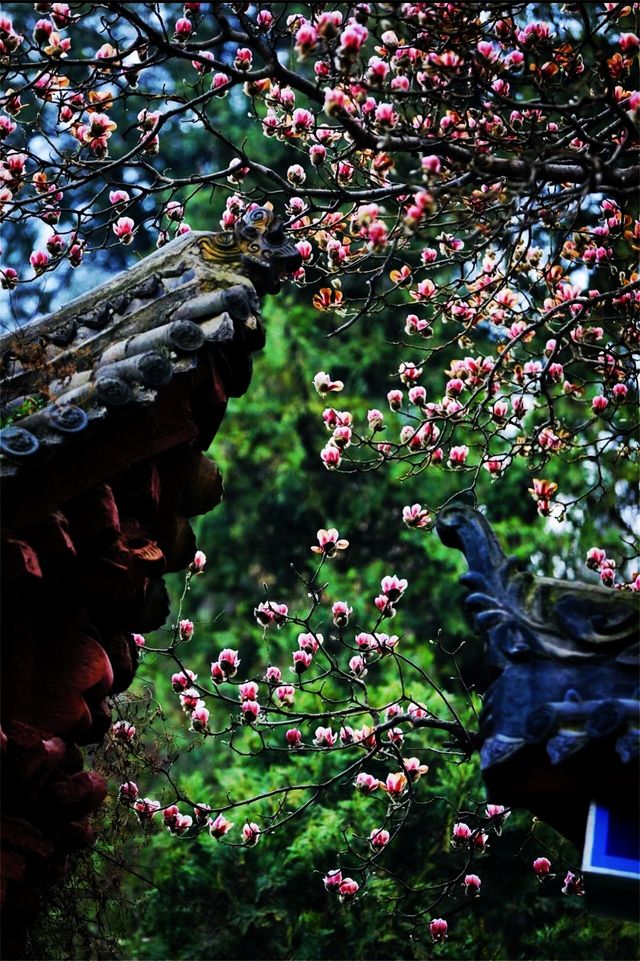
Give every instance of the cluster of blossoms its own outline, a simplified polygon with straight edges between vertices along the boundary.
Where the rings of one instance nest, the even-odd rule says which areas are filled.
[[[149,824],[160,819],[169,833],[175,836],[179,836],[189,833],[192,837],[207,829],[211,837],[218,840],[226,835],[235,826],[221,812],[215,818],[211,817],[211,807],[205,803],[194,804],[192,815],[182,813],[176,803],[164,806],[156,799],[140,797],[137,784],[131,780],[120,784],[118,795],[120,802],[133,810],[141,824]],[[242,842],[250,847],[257,845],[261,831],[258,825],[252,822],[247,822],[242,829]]]
[[[154,48],[152,25],[122,9],[118,16],[139,41],[129,47],[100,37],[88,57],[85,33],[93,30],[92,9],[51,4],[24,30],[3,17],[0,38],[9,66],[7,93],[0,98],[0,204],[11,222],[37,218],[53,232],[28,258],[36,277],[65,261],[78,266],[94,238],[134,244],[150,218],[160,244],[187,231],[185,199],[161,159],[162,139],[189,110],[205,129],[217,129],[218,100],[234,88],[243,94],[266,139],[266,165],[238,150],[225,169],[202,171],[193,192],[226,179],[233,186],[219,224],[227,231],[255,202],[244,189],[256,171],[285,194],[289,225],[304,263],[293,277],[298,284],[319,282],[311,300],[317,311],[353,322],[386,311],[397,317],[403,356],[388,401],[398,429],[377,405],[366,411],[324,411],[330,437],[319,453],[327,469],[374,467],[391,460],[407,460],[416,469],[458,470],[472,486],[483,471],[497,483],[516,460],[526,463],[534,479],[530,490],[540,516],[563,517],[568,500],[549,464],[591,458],[607,468],[636,456],[634,401],[638,388],[633,355],[639,344],[640,281],[636,270],[640,222],[629,201],[635,182],[633,157],[640,92],[631,87],[639,40],[628,24],[633,5],[606,5],[602,16],[588,10],[589,30],[567,11],[551,26],[522,2],[482,15],[460,3],[438,5],[361,3],[344,10],[308,9],[280,18],[265,8],[251,14],[227,5],[204,12],[187,3],[182,16],[165,24],[167,44],[180,64],[192,62],[194,94],[165,112],[156,109],[154,67],[167,56]],[[103,164],[110,203],[94,226],[85,215],[63,220],[78,205],[85,166],[97,182]],[[46,162],[31,144],[20,113],[33,105],[53,152]],[[270,139],[276,139],[289,151],[283,174],[267,166]],[[138,175],[156,163],[163,177],[153,214],[147,214],[152,181]],[[402,519],[409,527],[428,528],[430,509],[408,504]],[[321,397],[342,390],[345,384],[320,370],[313,382]],[[8,265],[0,277],[5,288],[30,280]],[[64,69],[70,54],[86,59],[86,72]],[[590,30],[598,37],[607,56],[594,60]],[[105,175],[113,161],[122,165],[122,184]],[[612,120],[603,135],[598,117],[605,103]],[[579,92],[585,109],[578,115],[566,98]],[[559,154],[563,156],[563,172],[540,158]],[[234,44],[224,46],[229,16],[234,18]],[[130,93],[138,98],[133,119],[124,110]],[[350,273],[367,280],[369,293],[348,281]],[[329,191],[336,200],[330,209],[315,203]]]
[[[606,587],[615,587],[618,589],[626,589],[634,591],[640,591],[640,574],[636,571],[632,573],[628,583],[617,583],[616,561],[611,558],[607,557],[605,549],[595,547],[591,547],[587,552],[585,563],[588,569],[599,572],[601,584]]]

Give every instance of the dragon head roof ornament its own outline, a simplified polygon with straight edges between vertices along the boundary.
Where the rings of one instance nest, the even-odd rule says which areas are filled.
[[[293,272],[301,265],[300,255],[295,245],[287,236],[283,221],[274,214],[272,205],[268,203],[261,207],[256,207],[242,215],[231,230],[209,235],[198,240],[204,260],[216,263],[240,262],[256,285],[264,286],[264,292],[275,293],[279,287],[279,280],[282,275]]]
[[[481,766],[490,795],[497,801],[527,808],[571,838],[581,840],[590,801],[602,795],[637,797],[640,742],[640,712],[638,674],[640,595],[632,591],[616,591],[593,584],[542,577],[519,569],[516,559],[506,557],[486,518],[477,511],[457,504],[440,512],[436,527],[443,544],[463,551],[470,569],[460,580],[469,591],[466,603],[473,625],[484,641],[486,669],[490,679],[480,720]]]

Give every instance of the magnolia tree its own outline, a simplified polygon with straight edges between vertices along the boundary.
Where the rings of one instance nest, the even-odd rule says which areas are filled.
[[[350,411],[327,406],[318,425],[318,455],[329,471],[380,470],[401,461],[408,475],[452,471],[451,493],[472,495],[484,472],[498,484],[513,465],[525,463],[532,477],[528,491],[542,517],[564,518],[578,501],[597,498],[637,456],[637,373],[640,222],[637,218],[638,140],[637,3],[550,4],[484,3],[230,4],[21,4],[0,19],[1,64],[2,210],[18,237],[36,237],[33,250],[20,243],[6,250],[1,283],[14,293],[122,244],[146,247],[151,232],[159,246],[189,229],[189,209],[200,192],[213,193],[222,230],[268,195],[286,215],[305,265],[293,276],[328,336],[355,336],[382,316],[397,316],[397,364],[387,396],[361,397]],[[350,600],[333,600],[326,638],[318,632],[325,562],[346,546],[334,529],[318,533],[318,567],[301,576],[310,599],[308,612],[295,615],[268,597],[255,611],[267,634],[284,626],[300,629],[291,667],[270,665],[255,679],[239,673],[241,652],[219,651],[205,686],[181,657],[190,626],[180,613],[166,656],[175,662],[173,682],[197,736],[226,738],[249,725],[262,750],[335,752],[345,762],[323,783],[296,786],[307,798],[291,811],[291,784],[270,792],[271,812],[263,825],[249,819],[240,832],[248,845],[285,823],[344,778],[386,803],[370,825],[368,854],[351,847],[360,882],[330,870],[324,883],[345,900],[353,899],[418,796],[426,765],[403,750],[404,732],[438,731],[443,750],[463,758],[473,750],[474,736],[442,688],[405,655],[388,625],[408,587],[402,576],[385,576],[369,624],[352,631]],[[468,895],[480,891],[472,863],[508,813],[493,807],[469,812],[454,825],[455,840],[468,854],[462,872],[442,885],[433,904],[463,888]],[[235,802],[214,809],[196,803],[192,816],[141,797],[129,781],[120,790],[143,820],[162,817],[172,834],[209,829],[214,837],[226,836]],[[612,558],[595,546],[586,558],[606,586],[637,589],[629,545]],[[166,157],[177,132],[206,138],[206,156],[189,176],[173,170]],[[397,697],[389,704],[369,701],[367,676],[384,670],[397,672]],[[439,506],[424,500],[405,506],[402,519],[408,527],[428,529]],[[234,710],[232,723],[219,730],[210,725],[209,698]],[[319,370],[313,381],[325,403],[344,383]],[[566,464],[585,465],[579,493],[562,490]],[[247,132],[246,142],[229,132],[230,104]],[[418,683],[436,698],[426,706],[411,694]],[[541,855],[534,864],[539,877],[549,875],[549,862]],[[133,730],[125,720],[113,734],[126,742]],[[435,918],[431,934],[444,939],[447,923]],[[373,760],[389,768],[385,778],[369,773]],[[566,890],[579,893],[579,884],[568,875]],[[311,739],[301,729],[318,721]]]
[[[422,887],[400,878],[396,859],[383,856],[410,819],[416,805],[429,805],[435,798],[428,788],[429,768],[422,755],[444,755],[450,763],[468,760],[476,745],[474,700],[459,671],[455,654],[441,649],[450,658],[457,683],[467,697],[451,696],[416,659],[403,651],[400,635],[387,633],[408,588],[407,580],[392,574],[384,577],[369,612],[369,631],[353,627],[353,609],[346,600],[331,600],[331,583],[324,581],[327,564],[350,545],[336,529],[320,530],[310,550],[318,557],[309,574],[298,573],[309,600],[306,612],[290,612],[287,604],[267,599],[257,605],[253,614],[264,635],[283,629],[292,642],[288,663],[266,663],[251,675],[243,670],[240,650],[221,648],[200,677],[187,646],[195,631],[194,621],[182,616],[192,578],[204,573],[206,555],[198,550],[187,573],[174,627],[166,647],[150,647],[142,635],[133,635],[144,659],[149,653],[167,658],[172,665],[171,685],[195,737],[217,743],[247,758],[266,755],[277,760],[287,755],[330,754],[332,765],[320,780],[288,773],[281,785],[253,795],[219,797],[214,805],[185,793],[166,766],[137,745],[139,733],[123,705],[123,717],[112,725],[109,755],[114,767],[130,771],[133,756],[143,777],[163,778],[163,801],[144,796],[137,782],[130,777],[119,786],[118,801],[132,810],[145,828],[160,821],[172,836],[192,838],[201,833],[237,846],[255,847],[265,835],[281,831],[289,837],[290,822],[347,785],[371,801],[356,830],[343,830],[344,845],[323,877],[324,887],[345,905],[358,900],[370,876],[389,876],[401,886],[396,901],[418,897],[420,905],[409,914],[417,934],[426,927],[434,943],[446,940],[449,922],[436,913],[459,911],[482,890],[482,859],[512,813],[504,805],[477,800],[460,809],[447,797],[449,832],[448,847],[460,856],[452,858],[449,874]],[[558,893],[582,896],[582,878],[556,849],[555,864],[539,850],[553,853],[533,830],[521,842],[521,859],[540,882],[557,880]],[[393,699],[381,697],[382,684],[395,690]]]

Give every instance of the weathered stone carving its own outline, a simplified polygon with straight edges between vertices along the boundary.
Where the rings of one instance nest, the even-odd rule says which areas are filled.
[[[215,464],[204,455],[223,418],[228,398],[246,392],[251,374],[251,353],[265,344],[258,297],[278,289],[282,273],[298,268],[301,257],[268,207],[247,213],[233,232],[187,234],[55,313],[1,339],[3,423],[0,446],[3,503],[2,760],[3,818],[2,881],[4,957],[23,957],[25,927],[38,909],[40,894],[64,868],[69,852],[91,840],[89,817],[107,792],[101,776],[83,770],[78,745],[99,742],[112,722],[107,698],[130,685],[138,661],[133,636],[162,626],[170,611],[162,574],[187,567],[197,546],[187,518],[212,509],[222,498],[222,482]]]
[[[470,570],[461,579],[470,592],[466,602],[475,627],[485,641],[485,663],[492,681],[485,695],[480,727],[482,771],[491,797],[498,802],[527,808],[577,843],[582,843],[589,804],[604,797],[621,798],[631,811],[638,798],[638,760],[640,745],[640,712],[638,681],[638,637],[640,597],[633,591],[614,591],[597,585],[540,577],[518,570],[514,559],[506,557],[485,518],[478,512],[458,505],[440,512],[436,526],[443,544],[463,551]]]

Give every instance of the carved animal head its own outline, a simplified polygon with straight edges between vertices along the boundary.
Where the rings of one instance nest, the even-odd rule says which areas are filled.
[[[299,269],[301,262],[301,257],[295,245],[287,236],[282,220],[275,215],[269,203],[244,214],[236,223],[233,230],[213,234],[199,241],[204,260],[222,263],[240,263],[260,292],[275,293],[278,289],[281,276]]]

